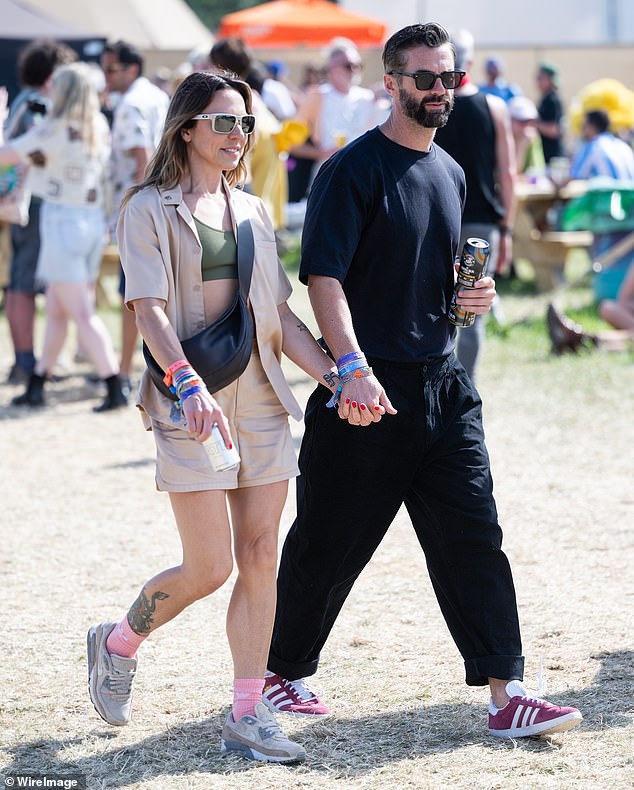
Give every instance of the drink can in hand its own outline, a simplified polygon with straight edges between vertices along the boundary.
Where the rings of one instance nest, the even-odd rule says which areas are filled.
[[[211,431],[211,435],[209,439],[202,443],[209,456],[214,471],[219,472],[234,468],[239,464],[241,459],[235,446],[230,449],[226,447],[224,440],[216,423],[214,423]]]
[[[466,311],[457,304],[457,293],[462,288],[473,288],[476,281],[480,279],[485,274],[490,252],[490,245],[486,240],[475,238],[468,238],[465,243],[462,252],[454,291],[448,313],[448,318],[451,323],[460,327],[469,327],[473,325],[476,315],[475,313]]]

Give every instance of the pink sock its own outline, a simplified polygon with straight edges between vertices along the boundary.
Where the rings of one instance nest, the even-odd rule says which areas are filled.
[[[264,678],[246,679],[242,679],[234,678],[234,684],[233,705],[232,710],[234,721],[237,722],[244,715],[255,715],[255,705],[261,701],[264,683]]]
[[[115,625],[108,637],[106,643],[106,647],[109,653],[129,658],[133,658],[142,642],[147,638],[147,635],[140,635],[133,631],[130,626],[126,615],[120,622]]]

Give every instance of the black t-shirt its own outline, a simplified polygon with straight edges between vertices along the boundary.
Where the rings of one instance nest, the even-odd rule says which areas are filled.
[[[563,107],[560,99],[556,92],[552,92],[544,96],[538,108],[539,119],[543,121],[561,123],[563,116]],[[552,157],[559,156],[563,156],[564,152],[562,137],[552,138],[546,137],[541,135],[545,161],[549,162]]]
[[[404,147],[388,139],[376,128],[351,143],[323,164],[311,188],[303,231],[300,281],[307,283],[309,274],[333,277],[341,282],[351,311],[355,333],[366,356],[401,362],[419,362],[450,353],[454,348],[455,329],[446,318],[453,290],[454,277],[453,262],[457,252],[465,194],[464,172],[448,154],[434,144],[428,154]]]

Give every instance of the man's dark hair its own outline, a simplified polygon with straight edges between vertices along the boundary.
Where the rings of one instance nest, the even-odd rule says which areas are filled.
[[[210,61],[215,67],[235,74],[240,78],[245,80],[251,70],[253,60],[249,49],[242,39],[238,37],[228,37],[219,40],[213,44],[210,53]]]
[[[605,132],[609,129],[610,123],[609,115],[604,110],[594,110],[592,111],[588,111],[585,116],[587,123],[591,124],[600,134]]]
[[[144,61],[143,57],[137,48],[133,45],[121,40],[115,42],[105,44],[103,52],[113,54],[121,65],[138,65],[138,75],[142,76],[144,67]]]
[[[51,40],[42,39],[31,42],[20,52],[18,59],[18,70],[19,82],[24,86],[40,88],[51,76],[54,70],[60,65],[72,62],[77,59],[77,54],[67,45]]]
[[[384,47],[382,57],[385,72],[402,69],[405,65],[407,59],[406,55],[407,51],[415,47],[424,46],[431,48],[437,48],[449,42],[455,55],[455,51],[451,43],[449,34],[446,29],[436,23],[430,23],[410,25],[396,32],[389,38]]]

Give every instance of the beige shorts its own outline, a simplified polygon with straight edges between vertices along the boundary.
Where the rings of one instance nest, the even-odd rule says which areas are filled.
[[[214,395],[228,420],[233,441],[241,457],[241,464],[236,468],[220,472],[213,470],[206,450],[182,428],[152,419],[152,429],[157,449],[156,478],[157,489],[161,491],[182,492],[209,490],[227,490],[273,483],[295,477],[299,472],[288,421],[288,414],[279,401],[261,365],[258,353],[254,350],[246,370],[238,379]]]

